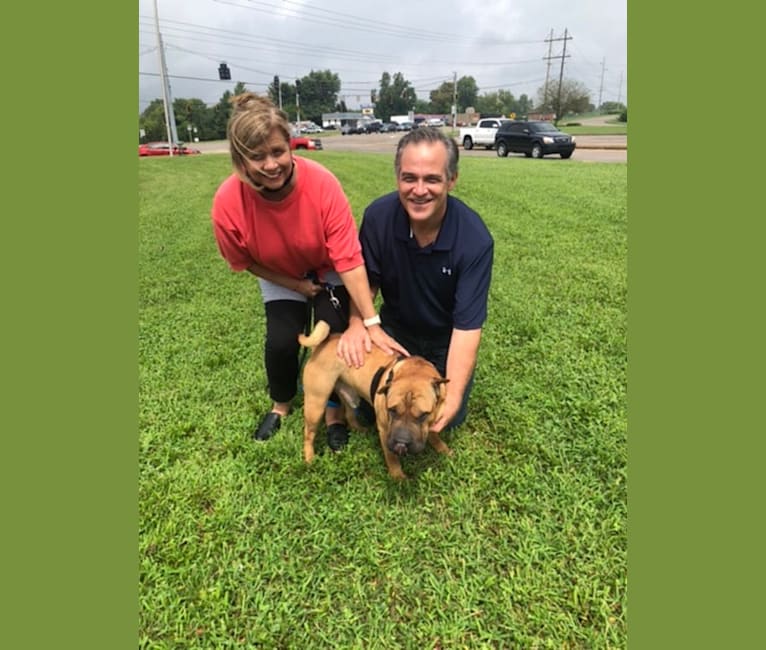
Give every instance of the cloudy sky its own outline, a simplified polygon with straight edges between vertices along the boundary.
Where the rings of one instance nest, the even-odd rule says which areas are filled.
[[[352,110],[369,101],[371,88],[377,89],[382,72],[402,73],[421,99],[453,76],[473,76],[481,94],[502,89],[535,99],[547,76],[557,82],[564,59],[564,78],[582,82],[591,92],[591,101],[627,101],[627,0],[436,0],[373,2],[301,0],[139,0],[139,113],[154,99],[161,98],[160,61],[155,16],[156,7],[173,98],[197,98],[212,106],[239,80],[255,92],[264,93],[276,74],[289,84],[313,71],[329,69],[341,79],[340,96]],[[218,65],[225,61],[232,72],[232,81],[219,81]],[[568,37],[564,56],[565,29]]]

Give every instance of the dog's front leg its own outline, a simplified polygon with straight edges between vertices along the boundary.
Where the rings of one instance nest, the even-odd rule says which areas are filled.
[[[432,447],[439,453],[445,454],[450,456],[454,454],[452,451],[440,437],[439,432],[429,432],[428,440]]]

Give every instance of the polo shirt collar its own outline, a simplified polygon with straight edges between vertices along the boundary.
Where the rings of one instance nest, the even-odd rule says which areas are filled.
[[[454,200],[452,196],[448,196],[447,201],[447,208],[437,238],[431,246],[431,250],[450,250],[454,248],[457,236],[457,214],[454,205]],[[398,240],[407,243],[414,240],[410,225],[408,216],[401,202],[399,202],[394,225],[394,237]]]

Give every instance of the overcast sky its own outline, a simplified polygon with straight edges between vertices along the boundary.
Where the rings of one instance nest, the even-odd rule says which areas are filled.
[[[591,101],[627,101],[627,0],[437,0],[375,2],[336,0],[155,0],[139,0],[139,113],[153,100],[162,96],[159,74],[160,62],[155,21],[156,5],[173,98],[197,98],[212,106],[239,80],[256,93],[265,93],[275,74],[289,84],[315,70],[330,70],[341,78],[340,97],[352,111],[370,100],[370,90],[378,88],[382,72],[401,73],[414,87],[419,99],[429,100],[429,92],[447,81],[472,75],[481,94],[504,89],[518,97],[524,93],[534,101],[546,78],[558,83],[567,29],[564,78],[580,81],[591,91]],[[231,81],[219,81],[218,65],[225,61],[233,73]]]

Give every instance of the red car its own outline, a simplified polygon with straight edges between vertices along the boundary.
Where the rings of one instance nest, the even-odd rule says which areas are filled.
[[[322,144],[320,139],[316,138],[311,138],[303,136],[294,136],[290,138],[290,145],[292,150],[322,150]]]
[[[169,156],[170,148],[167,142],[152,142],[144,144],[139,144],[138,151],[140,157],[149,156]],[[173,156],[188,155],[195,155],[202,154],[200,150],[190,148],[185,145],[173,145]]]

